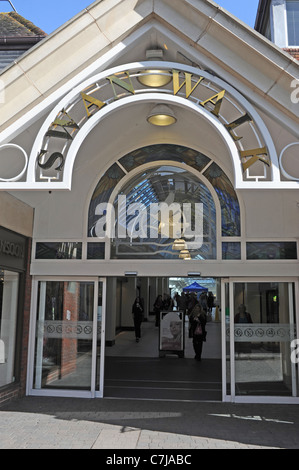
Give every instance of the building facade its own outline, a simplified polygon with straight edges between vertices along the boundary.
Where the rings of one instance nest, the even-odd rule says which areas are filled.
[[[34,209],[7,192],[0,193],[0,307],[0,403],[25,394],[27,362],[28,338],[30,307],[31,278],[29,274],[33,228]],[[0,14],[0,70],[11,67],[12,63],[41,40],[46,37],[45,33],[15,11]],[[5,99],[5,84],[1,79],[0,94],[1,107]]]
[[[276,1],[272,0],[261,0],[259,3],[257,16],[256,20],[255,29],[278,46],[289,53],[297,59],[299,56],[299,5],[297,0],[280,0]]]
[[[28,337],[24,334],[26,353],[26,395],[96,397],[112,396],[112,383],[123,380],[113,352],[119,340],[118,332],[132,328],[132,303],[137,295],[143,298],[146,319],[150,319],[155,296],[169,290],[171,279],[196,280],[203,284],[212,282],[217,305],[213,320],[209,325],[205,359],[219,371],[217,400],[230,401],[299,403],[296,325],[299,319],[298,262],[299,216],[298,115],[298,61],[282,48],[291,42],[277,46],[209,0],[166,0],[156,1],[97,0],[69,22],[41,41],[1,73],[5,94],[1,108],[0,149],[0,201],[4,200],[4,215],[15,220],[5,198],[25,208],[25,222],[32,225],[25,235],[31,239],[32,248],[29,269],[31,289],[24,292],[30,299]],[[2,251],[11,262],[3,266],[2,320],[6,318],[6,297],[17,281],[16,271],[26,276],[26,266],[14,267],[23,241],[3,233]],[[257,25],[264,34],[269,26],[266,19],[273,2],[260,2]],[[1,328],[2,363],[7,367],[8,343]],[[153,371],[145,360],[140,367],[150,376]],[[131,379],[140,386],[140,370]],[[157,344],[152,354],[162,361]],[[192,390],[192,399],[200,399],[200,393]],[[251,316],[241,315],[245,305]],[[177,399],[187,398],[179,391]]]

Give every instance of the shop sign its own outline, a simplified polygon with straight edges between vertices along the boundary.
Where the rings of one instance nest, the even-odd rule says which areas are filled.
[[[24,248],[22,245],[7,241],[8,240],[0,240],[0,255],[2,254],[10,256],[13,256],[17,258],[23,258],[24,256]]]
[[[43,146],[38,150],[37,163],[38,167],[44,170],[54,169],[58,172],[63,172],[65,161],[66,151],[86,121],[98,112],[112,103],[129,95],[134,95],[142,90],[136,87],[138,80],[133,84],[133,78],[152,72],[138,70],[136,71],[125,71],[105,77],[106,83],[111,84],[112,95],[106,100],[101,96],[100,89],[103,95],[108,93],[104,83],[101,87],[97,82],[79,92],[76,101],[76,114],[78,114],[77,109],[82,109],[78,118],[74,119],[75,110],[73,101],[60,110],[46,131],[43,138]],[[199,85],[203,86],[206,90],[210,88],[207,77],[173,69],[170,71],[164,70],[160,71],[170,75],[173,86],[167,92],[175,96],[181,96],[187,100],[195,98],[198,105],[205,109],[219,120],[224,100],[229,98],[229,93],[224,89],[209,92],[209,96],[204,98],[194,94],[199,90]],[[241,167],[244,173],[258,162],[268,167],[272,166],[267,145],[257,145],[253,148],[242,145],[239,151]],[[233,120],[228,120],[223,126],[235,142],[244,141],[242,133],[235,133],[246,124],[254,125],[254,118],[247,112],[239,112],[239,116]],[[51,151],[51,139],[57,145],[57,138],[62,144],[62,151]]]
[[[122,106],[127,106],[141,101],[156,103],[165,101],[195,109],[210,122],[221,136],[228,148],[234,163],[236,184],[236,188],[278,188],[282,187],[297,188],[297,179],[293,177],[287,181],[282,180],[288,176],[283,168],[284,162],[283,156],[279,159],[271,136],[265,124],[255,109],[245,97],[223,80],[207,71],[174,63],[149,62],[130,64],[105,71],[87,79],[64,96],[46,118],[37,135],[29,156],[21,146],[11,143],[0,145],[0,151],[10,146],[10,151],[17,152],[24,161],[23,170],[9,179],[0,173],[0,189],[7,187],[11,189],[70,189],[73,166],[76,155],[86,137],[99,122],[111,112],[116,112]],[[140,78],[157,72],[166,75],[169,79],[166,86],[153,88],[143,84]]]
[[[3,267],[15,269],[19,269],[23,270],[25,267],[25,238],[20,235],[14,233],[7,230],[3,228],[0,228],[0,267]]]

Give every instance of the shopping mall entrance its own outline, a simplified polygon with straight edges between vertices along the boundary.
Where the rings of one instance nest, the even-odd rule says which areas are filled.
[[[288,403],[298,395],[298,368],[291,358],[291,344],[296,335],[295,301],[297,294],[297,282],[287,278],[280,282],[276,279],[238,278],[234,279],[206,278],[152,278],[123,277],[107,279],[107,312],[104,387],[104,396],[140,399],[250,402],[262,400]],[[203,346],[201,361],[196,361],[192,338],[189,334],[189,316],[192,311],[192,300],[201,303],[206,301],[207,296],[213,299],[212,305],[206,305],[207,322],[206,326],[207,336]],[[141,339],[136,342],[132,316],[132,306],[136,297],[140,297],[144,308],[144,320],[141,327]],[[155,300],[160,293],[163,299],[171,298],[171,307],[160,312],[159,324],[154,309]],[[173,347],[174,332],[167,323],[167,317],[171,317],[184,333],[180,345]],[[117,292],[115,297],[108,292]]]
[[[60,396],[95,398],[117,398],[171,400],[292,403],[298,401],[298,365],[291,345],[296,335],[296,311],[295,306],[298,302],[298,281],[293,278],[245,278],[139,277],[131,273],[126,276],[101,278],[97,277],[34,277],[31,319],[27,385],[27,395]],[[207,293],[213,298],[213,305],[207,305],[206,340],[203,344],[201,361],[196,360],[192,339],[189,335],[190,300],[204,303]],[[142,304],[144,317],[137,342],[132,314],[132,306],[138,296]],[[158,295],[172,304],[162,306],[156,316],[154,305]]]
[[[115,311],[115,316],[107,316],[106,335],[104,397],[169,400],[222,401],[220,294],[221,290],[220,279],[176,278],[134,278],[134,277],[107,279],[107,312]],[[207,337],[204,343],[201,361],[196,360],[190,329],[189,316],[196,303],[200,303],[206,313],[207,321],[206,325]],[[140,339],[136,338],[131,307],[138,296],[144,312],[144,321],[142,321]],[[116,293],[116,296],[110,295],[108,291]],[[114,330],[116,338],[112,339]],[[177,332],[171,328],[178,328]]]

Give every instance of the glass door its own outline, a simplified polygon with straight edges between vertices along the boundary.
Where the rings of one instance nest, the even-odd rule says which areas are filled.
[[[253,397],[257,402],[264,396],[269,401],[291,402],[293,398],[298,397],[298,371],[296,365],[292,361],[292,350],[291,343],[296,337],[296,312],[295,308],[296,286],[295,282],[243,282],[230,280],[223,284],[224,295],[223,306],[225,310],[225,366],[226,388],[225,401],[252,401]]]
[[[101,279],[80,280],[54,279],[52,280],[36,280],[36,313],[35,334],[33,352],[33,369],[31,381],[33,394],[84,396],[92,397],[101,392],[101,384],[100,377],[102,356],[101,351],[101,338],[104,333],[103,329],[105,312],[103,297],[105,292],[105,281]]]

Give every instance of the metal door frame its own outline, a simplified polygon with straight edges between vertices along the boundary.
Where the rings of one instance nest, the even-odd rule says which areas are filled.
[[[106,278],[101,277],[67,276],[33,276],[32,280],[30,320],[27,368],[26,395],[37,396],[71,397],[88,398],[103,397],[104,387],[104,372],[105,350],[105,335],[106,313]],[[92,350],[91,373],[91,378],[90,389],[82,391],[73,389],[63,390],[40,389],[38,390],[33,388],[34,376],[34,365],[36,330],[37,308],[38,283],[42,281],[54,282],[57,281],[93,282],[94,286],[93,326]],[[102,306],[101,341],[100,370],[99,381],[100,382],[96,383],[97,352],[97,341],[98,321],[97,317],[98,307],[98,287],[100,281],[103,285]]]
[[[296,323],[297,327],[297,335],[299,330],[299,282],[298,278],[221,278],[221,313],[222,357],[222,392],[223,402],[242,403],[266,403],[289,404],[299,404],[298,392],[299,386],[299,373],[296,379],[296,366],[292,364],[292,397],[250,396],[246,397],[240,396],[236,396],[235,387],[235,353],[234,330],[234,315],[230,314],[229,321],[229,326],[226,322],[225,308],[228,307],[230,312],[234,312],[234,284],[242,282],[247,283],[263,283],[267,282],[284,283],[288,283],[288,294],[290,310],[289,311],[289,319],[290,325]],[[229,328],[229,348],[230,370],[230,383],[231,391],[229,395],[227,392],[227,363],[226,358],[227,354],[226,333],[227,325]],[[228,286],[229,298],[229,302],[227,306],[225,295],[226,289],[226,285]],[[293,296],[293,284],[295,288],[295,296]]]

